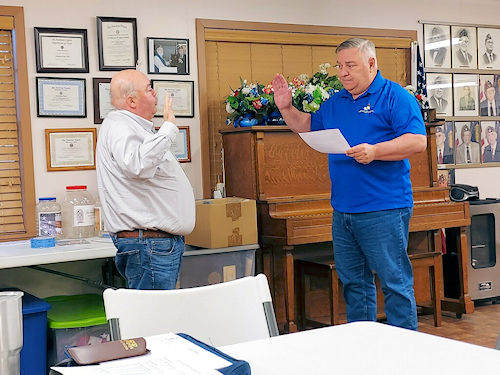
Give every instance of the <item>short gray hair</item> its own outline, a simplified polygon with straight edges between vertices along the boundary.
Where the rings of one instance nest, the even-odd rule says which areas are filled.
[[[114,107],[118,109],[124,109],[126,98],[129,96],[135,96],[137,88],[135,86],[135,82],[124,78],[122,75],[118,75],[112,78],[111,85],[111,102]]]
[[[374,43],[371,41],[366,39],[354,37],[346,40],[339,45],[336,49],[336,54],[343,50],[353,48],[357,48],[365,58],[369,59],[370,58],[375,58],[375,65],[377,65],[377,61],[375,47]]]

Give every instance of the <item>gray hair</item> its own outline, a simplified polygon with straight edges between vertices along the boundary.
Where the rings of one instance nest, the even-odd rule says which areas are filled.
[[[136,96],[136,91],[135,82],[131,80],[125,78],[121,75],[116,75],[111,82],[111,103],[115,108],[120,109],[124,109],[125,101],[128,96]]]
[[[367,60],[370,58],[374,58],[375,62],[375,66],[377,66],[377,61],[375,47],[374,43],[371,41],[366,39],[354,37],[346,40],[339,45],[336,49],[336,54],[343,50],[353,48],[357,48],[360,52]]]

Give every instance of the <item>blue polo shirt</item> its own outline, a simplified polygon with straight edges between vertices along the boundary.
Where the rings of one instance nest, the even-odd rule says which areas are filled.
[[[382,77],[379,71],[367,91],[355,99],[345,88],[327,100],[311,118],[311,131],[338,128],[352,147],[362,143],[374,144],[390,140],[407,133],[426,135],[426,133],[419,106],[415,98],[398,84]],[[413,200],[410,176],[410,165],[408,159],[397,161],[383,161],[375,160],[366,165],[359,163],[354,159],[343,154],[329,154],[329,170],[332,183],[331,194],[331,204],[334,209],[346,213],[358,213],[409,207],[413,207]]]

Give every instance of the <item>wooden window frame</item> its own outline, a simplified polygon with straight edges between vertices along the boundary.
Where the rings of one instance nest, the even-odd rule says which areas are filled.
[[[24,8],[15,6],[0,6],[0,16],[9,16],[13,18],[13,24],[10,28],[2,22],[0,22],[0,28],[5,30],[9,29],[12,33],[13,41],[13,48],[15,93],[18,139],[22,202],[24,230],[20,231],[7,232],[0,234],[0,241],[7,241],[27,239],[36,235],[35,209],[36,205],[34,183],[33,152],[31,130],[31,122],[27,66],[26,41],[24,15]]]

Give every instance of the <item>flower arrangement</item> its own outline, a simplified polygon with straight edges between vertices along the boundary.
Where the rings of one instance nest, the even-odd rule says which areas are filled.
[[[429,107],[429,101],[427,97],[417,92],[417,90],[414,86],[410,85],[406,85],[405,88],[411,95],[415,97],[421,109],[428,109]]]
[[[268,123],[277,124],[285,124],[274,101],[274,91],[271,83],[265,86],[258,83],[250,83],[240,78],[241,86],[235,90],[231,90],[231,94],[227,96],[226,100],[227,124],[234,123],[234,127],[243,126],[249,126]],[[336,76],[329,76],[327,70],[331,65],[326,63],[319,66],[319,71],[309,78],[305,73],[294,78],[289,82],[289,86],[292,92],[292,105],[302,112],[314,112],[318,110],[321,104],[334,94],[344,88]]]

